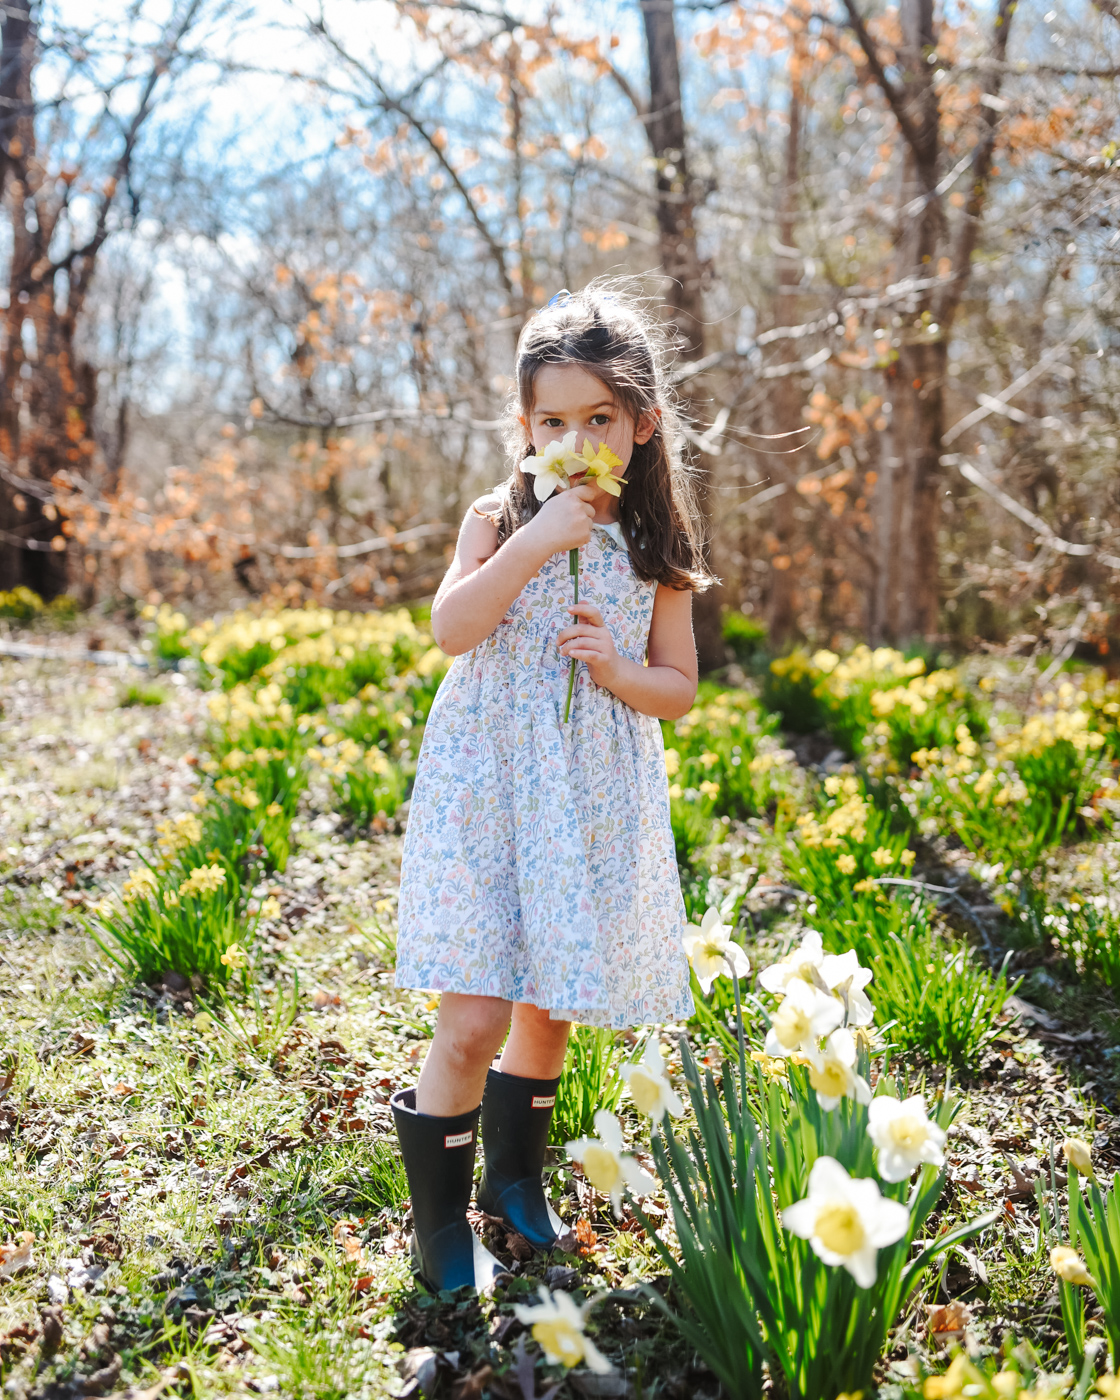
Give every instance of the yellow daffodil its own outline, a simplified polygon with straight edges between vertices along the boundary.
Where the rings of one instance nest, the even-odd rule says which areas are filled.
[[[281,911],[281,907],[279,899],[274,896],[268,896],[263,902],[260,909],[260,917],[265,920],[269,920],[277,918]]]
[[[982,1394],[983,1378],[981,1374],[964,1353],[958,1353],[944,1374],[926,1377],[923,1388],[924,1400],[960,1400],[960,1397],[973,1393]]]
[[[1096,1388],[1099,1394],[1107,1400],[1120,1400],[1120,1375],[1106,1374],[1099,1377],[1096,1382]]]
[[[671,748],[665,750],[665,756],[666,772],[668,777],[675,777],[679,771],[680,765],[680,755],[679,751]]]
[[[284,812],[282,805],[276,802],[272,802],[266,807],[265,812],[268,817],[275,817],[280,815]]]
[[[158,879],[152,870],[145,866],[140,866],[131,871],[121,890],[122,898],[129,903],[141,898],[146,899],[151,897],[158,889]]]
[[[837,859],[837,866],[840,872],[847,875],[853,874],[858,866],[854,856],[846,853],[840,855]]]
[[[163,902],[166,908],[171,908],[178,907],[180,903],[180,896],[178,890],[174,889],[168,889],[163,892]]]
[[[542,1284],[539,1289],[541,1304],[535,1305],[515,1304],[513,1310],[518,1320],[531,1329],[531,1335],[541,1346],[548,1362],[563,1364],[568,1370],[582,1362],[594,1373],[608,1374],[613,1368],[586,1335],[585,1326],[587,1313],[597,1300],[591,1299],[579,1307],[568,1293],[560,1291],[552,1293]]]
[[[597,481],[600,489],[613,496],[617,497],[621,495],[622,482],[613,475],[613,469],[622,465],[621,459],[608,448],[605,443],[600,443],[596,450],[592,450],[590,439],[585,438],[581,451],[575,459],[577,463],[581,461],[585,464],[585,480],[590,479]],[[576,472],[580,468],[575,466]]]
[[[195,867],[188,878],[179,885],[179,895],[185,895],[200,893],[211,893],[221,888],[225,881],[225,871],[219,864],[212,864],[208,866]]]
[[[538,500],[544,501],[558,489],[566,489],[570,475],[567,464],[576,457],[575,448],[576,432],[572,431],[561,439],[548,443],[541,452],[525,459],[521,463],[522,471],[534,475],[534,492]]]
[[[1056,1274],[1064,1281],[1070,1284],[1095,1288],[1095,1281],[1086,1268],[1084,1262],[1075,1250],[1068,1246],[1060,1245],[1051,1250],[1050,1257],[1051,1266]]]
[[[872,861],[878,866],[882,867],[891,865],[894,860],[893,854],[887,847],[879,846],[872,854]]]
[[[247,953],[235,942],[230,944],[220,957],[220,961],[222,965],[232,970],[236,970],[244,967],[247,961]]]

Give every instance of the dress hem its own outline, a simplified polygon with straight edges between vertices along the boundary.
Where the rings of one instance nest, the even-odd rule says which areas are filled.
[[[450,992],[461,995],[487,996],[515,1004],[527,1004],[548,1012],[551,1020],[562,1020],[620,1030],[642,1026],[668,1024],[686,1021],[696,1012],[691,994],[687,994],[687,1001],[679,1000],[672,1003],[672,1009],[667,1005],[664,1013],[650,1014],[643,1012],[633,1015],[620,1015],[605,1005],[569,1006],[558,1008],[542,1006],[537,1002],[508,991],[481,991],[451,984],[453,979],[445,979],[445,985],[437,985],[438,979],[425,979],[418,975],[411,980],[403,982],[395,974],[394,985],[397,990],[436,993]]]

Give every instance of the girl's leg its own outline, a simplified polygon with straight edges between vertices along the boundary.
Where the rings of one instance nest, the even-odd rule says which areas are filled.
[[[498,998],[448,993],[442,995],[433,1042],[423,1065],[416,1091],[416,1108],[421,1114],[443,1117],[464,1113],[477,1107],[482,1097],[488,1069],[510,1026],[511,1004]]]
[[[511,1032],[498,1066],[489,1072],[482,1109],[484,1164],[477,1202],[484,1211],[500,1217],[538,1249],[553,1248],[566,1229],[549,1204],[542,1183],[542,1173],[557,1090],[565,1056],[570,1023],[551,1020],[547,1012],[526,1004],[514,1005]]]
[[[549,1012],[528,1004],[518,1003],[513,1005],[511,1030],[498,1066],[500,1071],[525,1078],[550,1079],[559,1076],[562,1071],[571,1022],[550,1019]]]
[[[414,1231],[410,1248],[417,1269],[436,1290],[471,1285],[479,1289],[490,1287],[503,1268],[471,1230],[466,1217],[472,1191],[480,1102],[489,1064],[500,1045],[510,1022],[510,1004],[504,1000],[448,993],[442,999],[436,1030],[417,1088],[397,1091],[391,1102],[411,1194]]]

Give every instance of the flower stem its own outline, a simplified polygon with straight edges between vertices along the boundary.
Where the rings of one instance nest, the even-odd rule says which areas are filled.
[[[579,598],[578,580],[579,576],[579,552],[577,547],[569,550],[569,571],[573,581],[573,601],[578,604]],[[576,659],[572,658],[569,677],[569,682],[563,718],[564,723],[568,723],[576,673]]]

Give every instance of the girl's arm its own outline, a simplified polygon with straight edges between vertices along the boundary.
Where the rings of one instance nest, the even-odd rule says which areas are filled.
[[[686,714],[693,704],[697,688],[698,666],[692,630],[692,592],[657,586],[649,635],[646,666],[619,656],[599,610],[593,604],[578,604],[568,608],[582,620],[558,633],[561,654],[586,661],[592,679],[639,712],[670,721]]]
[[[558,493],[546,501],[534,518],[519,529],[498,549],[496,525],[479,511],[494,510],[501,503],[492,497],[482,498],[468,511],[458,538],[455,557],[437,593],[432,609],[432,632],[438,647],[451,656],[471,651],[498,626],[519,594],[551,555],[589,542],[594,508],[588,503],[594,494],[593,487],[578,487]]]

